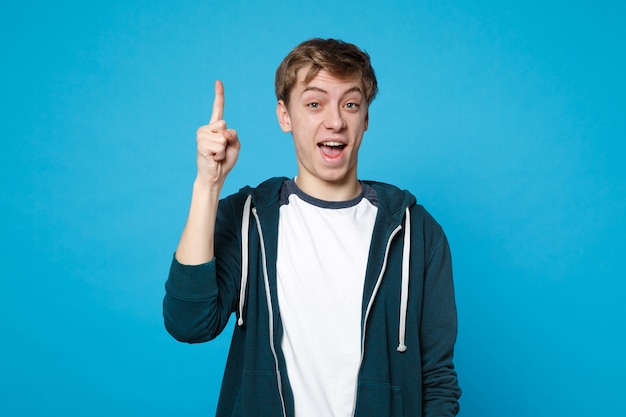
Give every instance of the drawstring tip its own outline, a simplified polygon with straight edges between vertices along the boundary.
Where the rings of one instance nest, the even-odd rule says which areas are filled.
[[[406,351],[407,350],[407,346],[403,344],[401,344],[397,347],[397,351],[402,353]]]
[[[239,327],[243,326],[244,323],[243,318],[240,317],[240,319],[239,317],[237,323]]]

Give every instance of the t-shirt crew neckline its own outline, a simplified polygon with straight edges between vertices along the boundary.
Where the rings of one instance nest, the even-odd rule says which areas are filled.
[[[341,201],[330,201],[319,199],[308,194],[301,190],[295,181],[295,176],[294,179],[287,179],[283,185],[281,193],[281,205],[288,204],[289,200],[288,199],[289,195],[294,194],[304,201],[310,204],[321,208],[334,209],[341,209],[353,207],[360,203],[364,198],[370,201],[374,206],[378,206],[378,202],[375,190],[366,184],[360,181],[361,187],[361,192],[355,197],[349,200]]]

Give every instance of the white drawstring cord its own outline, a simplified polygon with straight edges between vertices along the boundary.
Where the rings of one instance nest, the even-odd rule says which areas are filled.
[[[410,210],[407,206],[406,211],[404,237],[404,241],[402,263],[402,272],[400,310],[399,331],[399,344],[397,351],[404,352],[408,349],[405,343],[406,333],[406,320],[408,305],[409,268],[410,262],[410,244],[411,234]]]
[[[243,209],[241,233],[242,243],[241,251],[242,255],[241,266],[241,282],[239,302],[239,313],[238,326],[242,326],[244,324],[243,315],[243,311],[245,302],[245,298],[248,276],[249,259],[248,246],[248,242],[250,217],[251,195],[249,195],[246,200]]]

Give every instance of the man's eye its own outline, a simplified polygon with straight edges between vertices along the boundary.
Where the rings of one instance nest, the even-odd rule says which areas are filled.
[[[313,102],[314,103],[310,103],[309,102],[308,107],[316,109],[317,108],[319,108],[319,103]]]
[[[356,109],[360,106],[359,105],[358,103],[354,103],[350,102],[345,105],[346,108],[351,109]]]

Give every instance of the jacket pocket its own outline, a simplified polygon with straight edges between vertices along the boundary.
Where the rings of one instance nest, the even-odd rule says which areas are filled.
[[[242,381],[233,410],[233,417],[265,417],[274,416],[279,417],[283,415],[282,399],[278,387],[278,382],[276,373],[271,371],[263,371],[243,370]]]
[[[358,387],[355,417],[372,417],[370,416],[383,417],[387,416],[394,417],[403,417],[402,396],[400,387],[392,386],[388,383],[384,382],[364,381],[360,381]]]

